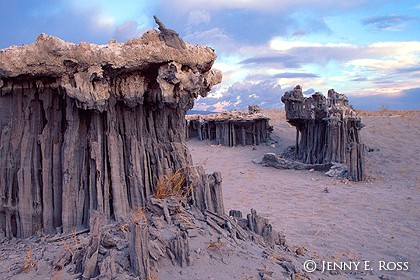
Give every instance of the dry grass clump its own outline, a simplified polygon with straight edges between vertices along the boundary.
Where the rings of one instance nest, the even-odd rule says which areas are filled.
[[[31,269],[35,267],[36,263],[32,258],[33,254],[32,248],[30,247],[27,252],[27,254],[24,259],[24,264],[22,270],[23,272],[27,273],[31,271]]]
[[[255,276],[246,274],[242,274],[240,280],[254,280],[256,279]]]
[[[316,251],[312,252],[311,257],[313,259],[321,260],[324,258],[316,252],[314,252]]]
[[[72,239],[68,244],[65,240],[61,242],[62,246],[64,247],[66,251],[70,253],[71,256],[69,260],[73,257],[76,251],[80,246],[79,242],[77,238],[77,234],[76,230],[74,230],[72,235]],[[65,263],[66,259],[65,255],[67,254],[65,252],[60,258],[60,259],[59,263],[54,265],[51,274],[51,279],[53,280],[57,280],[61,279],[62,274],[64,270],[64,267],[69,263]]]
[[[295,254],[301,256],[302,256],[306,254],[308,250],[306,248],[302,246],[301,246],[297,248],[296,247]]]
[[[190,219],[181,213],[180,214],[179,212],[178,217],[187,224],[191,226],[195,226],[195,224],[194,223],[190,221]]]
[[[134,211],[131,215],[135,223],[142,225],[143,225],[147,224],[148,220],[146,215],[144,211],[141,207],[138,207],[135,212]]]
[[[156,274],[152,273],[149,271],[147,276],[147,280],[158,280],[158,276]]]
[[[336,255],[333,255],[329,256],[330,261],[339,262],[341,258],[343,255],[342,251],[340,250],[339,249]]]
[[[61,260],[59,265],[57,267],[53,268],[53,270],[51,276],[51,280],[60,280],[63,272],[64,270],[64,265],[62,260]]]
[[[294,275],[294,279],[297,280],[307,280],[312,279],[308,277],[305,273],[301,272],[296,272]]]
[[[213,250],[220,250],[222,245],[221,243],[215,241],[211,241],[208,245],[208,247],[206,248]]]
[[[409,173],[409,170],[406,168],[400,168],[398,171],[400,172],[398,173],[405,174]]]
[[[285,254],[278,251],[274,252],[275,251],[270,252],[266,259],[269,260],[271,262],[292,262],[292,259],[288,256]]]
[[[119,230],[124,233],[128,233],[129,231],[129,224],[127,223],[126,223],[119,225],[117,228],[117,230]]]
[[[347,249],[346,252],[346,256],[348,260],[357,261],[358,261],[359,257],[359,253],[357,252],[352,253],[351,251]]]
[[[143,226],[146,226],[148,222],[148,219],[145,212],[143,208],[139,207],[137,207],[137,209],[133,212],[131,213],[132,221],[125,223],[119,224],[116,228],[117,231],[121,231],[122,233],[126,234],[131,231],[130,230],[131,225],[136,224]]]
[[[74,254],[76,249],[78,248],[79,244],[78,240],[77,239],[77,235],[75,229],[73,232],[72,242],[69,244],[68,245],[66,241],[62,241],[62,244],[66,250],[70,252],[73,257]]]
[[[159,199],[162,199],[170,197],[175,197],[181,200],[186,198],[190,193],[192,189],[192,186],[186,186],[186,178],[187,176],[186,172],[179,168],[176,172],[168,176],[164,176],[159,178],[156,186],[156,190],[155,197]]]

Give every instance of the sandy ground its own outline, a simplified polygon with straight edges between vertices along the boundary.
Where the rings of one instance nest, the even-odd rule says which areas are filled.
[[[420,135],[420,111],[415,112],[384,112],[375,116],[362,117],[362,121],[367,126],[362,129],[362,136],[366,145],[375,151],[366,153],[367,178],[365,182],[350,182],[328,177],[321,172],[281,170],[256,164],[252,160],[260,160],[266,152],[280,153],[286,147],[294,144],[295,130],[284,119],[279,112],[269,112],[274,130],[271,143],[253,147],[236,147],[232,148],[213,145],[207,141],[190,140],[188,144],[195,164],[204,166],[208,173],[218,170],[222,172],[225,210],[236,209],[248,213],[251,207],[271,220],[274,228],[285,233],[289,247],[303,246],[308,249],[307,259],[313,259],[318,262],[327,261],[367,261],[374,274],[373,279],[419,279],[420,271]],[[407,261],[408,271],[405,266],[398,270],[398,261],[403,266]],[[345,278],[351,277],[352,273],[351,269],[345,274]]]
[[[280,170],[253,163],[253,160],[260,161],[265,153],[272,152],[280,154],[286,147],[294,143],[295,129],[288,125],[280,111],[268,112],[274,129],[271,142],[255,147],[248,146],[231,148],[218,146],[206,141],[190,140],[188,144],[195,164],[204,166],[208,173],[221,170],[223,177],[223,192],[226,213],[231,209],[241,210],[245,216],[253,207],[261,215],[270,219],[274,228],[285,233],[288,246],[272,252],[250,241],[235,242],[231,239],[223,238],[203,221],[196,220],[199,234],[188,241],[193,265],[185,268],[172,264],[166,257],[159,261],[159,274],[149,279],[215,279],[226,280],[291,279],[290,267],[296,268],[295,280],[307,279],[305,275],[313,279],[419,279],[420,271],[420,157],[420,112],[385,112],[383,117],[377,115],[362,118],[366,126],[362,131],[364,142],[373,151],[366,154],[368,176],[366,181],[357,183],[330,178],[321,172]],[[71,264],[60,270],[53,269],[53,264],[58,263],[62,256],[89,242],[89,234],[82,234],[76,238],[71,235],[56,241],[57,236],[45,236],[41,234],[27,239],[0,240],[0,280],[13,279],[22,280],[41,279],[70,280],[78,277],[74,272],[75,264]],[[137,279],[131,273],[129,261],[124,253],[127,247],[118,245],[126,239],[118,224],[106,225],[117,238],[116,249],[112,248],[117,256],[117,279]],[[322,261],[340,264],[353,262],[353,267],[322,272]],[[304,261],[315,260],[318,271],[304,274]],[[302,256],[295,256],[295,249],[304,247],[308,251]],[[372,271],[365,271],[363,261],[367,261]],[[101,246],[100,255],[106,256],[107,252]],[[168,226],[163,223],[160,228],[168,230]],[[262,272],[273,277],[261,277]],[[402,270],[396,270],[398,261]],[[380,270],[380,261],[385,266]],[[406,262],[409,270],[404,270]]]

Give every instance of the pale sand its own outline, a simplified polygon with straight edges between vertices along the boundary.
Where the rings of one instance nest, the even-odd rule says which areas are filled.
[[[303,246],[309,249],[306,258],[329,261],[334,259],[344,261],[348,260],[369,261],[375,275],[374,280],[383,275],[392,276],[396,279],[419,279],[420,271],[420,138],[420,112],[383,112],[385,116],[361,117],[366,126],[362,130],[363,141],[368,147],[380,150],[366,153],[367,178],[365,182],[347,182],[328,177],[321,172],[280,170],[255,164],[251,160],[260,160],[266,152],[280,153],[286,147],[294,144],[295,129],[286,123],[278,112],[269,112],[274,128],[273,139],[279,141],[273,145],[265,144],[253,148],[249,146],[231,148],[212,145],[207,141],[190,140],[188,144],[195,164],[204,166],[207,172],[221,171],[223,178],[223,190],[225,210],[236,209],[248,213],[250,208],[256,209],[258,213],[270,219],[274,228],[285,233],[287,242],[290,247]],[[409,271],[379,271],[379,261],[396,262],[408,262]],[[325,187],[330,192],[324,193]],[[351,273],[344,278],[351,277]]]
[[[320,172],[280,170],[252,163],[253,159],[259,161],[266,152],[280,153],[286,147],[293,144],[295,135],[294,128],[289,126],[279,112],[270,112],[271,122],[274,127],[273,139],[277,141],[272,147],[271,143],[254,147],[237,147],[233,148],[214,146],[210,142],[188,141],[195,164],[202,164],[208,172],[222,171],[225,210],[234,209],[241,210],[245,216],[253,207],[261,215],[270,219],[274,228],[285,233],[289,251],[275,251],[276,258],[263,254],[266,249],[251,242],[241,241],[237,243],[225,238],[213,250],[209,245],[221,236],[204,224],[200,226],[201,235],[189,239],[189,247],[194,265],[184,268],[172,264],[167,257],[160,259],[158,279],[178,279],[259,280],[261,271],[271,271],[274,279],[290,279],[288,266],[293,265],[298,272],[302,272],[304,260],[315,259],[319,265],[321,261],[370,261],[370,265],[374,270],[370,275],[360,267],[337,274],[319,271],[305,274],[313,279],[420,279],[420,203],[419,144],[420,112],[412,113],[398,112],[389,117],[363,117],[366,126],[361,132],[367,146],[378,150],[366,154],[368,178],[366,182],[353,183],[330,178]],[[52,269],[52,263],[67,251],[65,244],[71,246],[75,242],[71,236],[64,241],[46,242],[50,237],[41,235],[26,239],[13,239],[0,244],[0,280],[13,279],[21,280],[40,279],[50,279],[59,272]],[[398,262],[408,262],[409,271],[378,271],[379,261]],[[68,265],[56,279],[67,280],[76,278],[72,271],[75,265]],[[129,265],[122,262],[127,271],[119,271],[117,279],[137,279],[130,274]],[[30,260],[35,263],[26,274],[20,270],[28,263],[28,252],[32,253]],[[294,250],[302,246],[309,249],[304,256],[295,256]],[[88,234],[77,236],[80,244],[88,242]],[[295,279],[302,279],[302,273],[295,273]]]

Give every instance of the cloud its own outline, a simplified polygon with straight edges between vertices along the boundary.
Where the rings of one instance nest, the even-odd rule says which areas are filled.
[[[419,72],[420,74],[420,66],[408,66],[410,67],[405,67],[394,69],[393,72],[397,74],[401,74],[414,73]]]
[[[310,33],[320,33],[331,34],[333,33],[331,29],[325,21],[325,19],[320,17],[313,17],[315,18],[311,18],[306,21],[306,30],[308,30],[312,31]],[[306,32],[309,33],[308,31]]]
[[[404,23],[409,21],[416,20],[416,18],[412,16],[404,15],[383,15],[381,16],[373,16],[367,17],[362,20],[362,24],[369,27],[373,27],[375,30],[384,31],[400,31],[408,28],[407,27]]]
[[[332,60],[340,62],[344,62],[347,66],[351,64],[357,66],[374,69],[383,68],[399,68],[403,65],[412,65],[420,62],[420,42],[415,41],[389,42],[374,43],[367,45],[358,45],[341,43],[337,44],[330,43],[326,44],[295,41],[288,41],[281,38],[274,38],[270,43],[270,48],[282,55],[296,57],[301,64],[316,63],[325,63]]]
[[[331,60],[343,61],[362,56],[368,56],[370,55],[364,52],[363,48],[352,44],[340,43],[336,44],[332,43],[323,44],[298,41],[291,41],[280,38],[274,38],[269,42],[271,52],[275,51],[284,55],[293,56],[301,63],[319,63],[324,64]]]
[[[319,78],[319,75],[314,74],[310,73],[305,73],[289,72],[285,72],[283,73],[279,73],[274,75],[273,77],[276,78]]]
[[[286,13],[272,14],[262,13],[264,12],[246,10],[242,9],[243,10],[237,10],[230,12],[217,12],[212,15],[212,24],[218,27],[223,26],[223,30],[234,40],[240,44],[252,44],[257,45],[265,42],[273,36],[287,35],[292,29],[294,30],[298,28],[298,24],[291,16]]]
[[[12,26],[14,32],[10,32],[8,28],[4,28],[0,29],[0,48],[9,46],[14,44],[18,45],[32,43],[40,33],[46,33],[50,35],[57,36],[66,41],[77,43],[84,41],[101,44],[106,43],[112,38],[120,36],[121,40],[126,40],[131,34],[133,30],[134,22],[138,23],[137,30],[144,28],[153,20],[149,14],[146,18],[145,13],[151,9],[146,7],[145,1],[129,0],[125,1],[123,5],[116,1],[105,1],[95,0],[87,2],[83,0],[58,0],[53,2],[45,0],[36,1],[17,0],[13,1],[0,1],[0,9],[3,13],[9,15],[0,17],[0,26]]]
[[[326,44],[274,39],[265,46],[247,47],[244,59],[236,61],[235,72],[243,71],[243,82],[237,82],[234,87],[223,83],[215,98],[209,101],[203,99],[204,104],[226,109],[243,108],[253,103],[279,108],[283,105],[272,95],[268,94],[267,100],[260,99],[264,92],[270,93],[270,85],[279,84],[283,90],[291,89],[298,83],[312,88],[308,94],[312,92],[313,88],[324,90],[331,88],[342,91],[350,97],[372,102],[376,99],[362,99],[373,95],[389,97],[385,100],[394,100],[390,107],[396,107],[396,96],[406,96],[401,94],[411,88],[420,88],[420,82],[418,78],[420,71],[420,42],[413,41],[401,42],[383,42],[365,45],[345,44]],[[276,91],[278,96],[280,91]]]
[[[359,76],[357,77],[349,80],[353,82],[360,82],[369,80],[365,77],[362,77]]]
[[[9,5],[2,5],[7,1],[2,1],[0,7],[3,13],[10,14],[15,21],[13,27],[14,32],[10,32],[3,27],[0,31],[0,47],[6,47],[12,44],[18,45],[32,43],[40,33],[46,33],[50,35],[57,36],[67,41],[78,43],[82,41],[87,41],[97,43],[103,43],[108,41],[112,34],[112,30],[108,31],[108,28],[104,28],[96,24],[91,15],[98,14],[91,10],[84,13],[80,13],[67,7],[63,1],[41,1],[37,2],[29,1],[17,1],[17,3]],[[10,22],[5,22],[11,17],[0,17],[0,26],[10,25]],[[20,7],[25,7],[25,9],[20,9]]]
[[[296,41],[284,39],[280,37],[274,37],[269,43],[271,49],[279,51],[287,51],[293,49],[315,49],[315,50],[324,48],[325,49],[331,49],[329,50],[338,49],[352,49],[357,48],[357,45],[350,44],[344,43],[327,43],[325,44],[313,42],[300,41]]]
[[[324,18],[318,15],[314,15],[308,16],[310,15],[302,17],[303,16],[301,16],[297,18],[297,26],[299,27],[299,31],[294,31],[291,36],[293,37],[305,35],[316,34],[325,34],[329,35],[333,33],[331,29],[326,22]]]
[[[399,77],[404,81],[408,75],[401,75],[404,74],[412,74],[417,72],[420,70],[418,66],[420,63],[420,42],[387,42],[385,43],[376,43],[359,49],[360,51],[359,57],[354,57],[347,60],[344,64],[344,66],[352,66],[354,70],[359,72],[370,71],[370,73],[376,73],[382,76],[388,76],[388,80],[395,77],[389,75],[400,75]]]
[[[211,1],[205,0],[179,0],[172,4],[174,8],[181,8],[199,9],[218,10],[231,9],[248,10],[269,12],[288,11],[293,11],[293,9],[302,8],[311,8],[315,10],[322,9],[327,9],[331,10],[331,0],[316,0],[312,1],[302,0],[287,1],[271,0],[261,0],[257,1],[243,0],[232,0],[228,1],[224,0],[215,0]],[[367,0],[342,0],[334,4],[334,9],[347,9],[360,6],[366,4]],[[371,2],[377,2],[376,0]]]
[[[262,3],[253,1],[221,1],[217,3],[210,1],[203,2],[197,1],[182,0],[180,1],[171,1],[161,9],[165,13],[162,19],[181,18],[188,18],[186,20],[175,22],[172,28],[180,32],[181,36],[186,36],[190,37],[206,30],[217,29],[221,30],[234,41],[237,45],[252,44],[258,45],[265,42],[274,36],[287,36],[299,30],[303,31],[307,34],[330,34],[331,30],[324,20],[323,17],[317,14],[307,15],[306,12],[304,18],[300,15],[286,9],[276,9],[275,3],[284,1],[267,1],[263,0]],[[265,3],[273,3],[274,6],[267,6],[267,9],[260,9],[261,5]],[[205,40],[203,44],[208,44]]]
[[[116,25],[120,25],[129,20],[134,20],[138,22],[153,21],[151,12],[153,11],[157,4],[153,1],[125,0],[123,4],[119,1],[105,0],[92,0],[88,1],[84,0],[59,0],[66,4],[67,7],[76,13],[84,14],[88,12],[95,12],[90,14],[91,17],[95,17],[99,15],[100,17],[113,18]]]
[[[300,37],[306,35],[306,31],[302,29],[299,29],[297,30],[292,33],[292,37]]]
[[[264,56],[258,56],[249,58],[244,60],[239,63],[242,64],[254,64],[258,65],[264,64],[262,65],[273,64],[277,65],[280,67],[293,68],[297,68],[301,67],[301,60],[297,56],[282,54],[276,54],[278,55]]]
[[[138,31],[139,25],[137,22],[129,20],[130,21],[128,21],[121,25],[116,27],[114,33],[115,39],[120,42],[125,42],[134,37],[138,36]]]
[[[192,44],[198,44],[209,45],[216,44],[225,43],[231,40],[231,39],[224,31],[224,30],[217,28],[213,28],[211,29],[205,30],[186,35],[183,39],[187,41]]]
[[[420,87],[419,73],[420,57],[420,42],[413,41],[401,42],[383,42],[365,45],[337,43],[313,43],[302,41],[290,41],[280,38],[275,38],[265,45],[247,46],[233,50],[241,55],[241,59],[226,61],[226,65],[222,64],[224,77],[222,85],[225,89],[235,82],[250,81],[254,83],[265,81],[280,84],[283,89],[292,88],[297,84],[323,90],[330,88],[334,88],[351,96],[364,96],[374,94],[392,95],[412,87]],[[218,67],[218,61],[214,66]]]
[[[210,14],[204,10],[195,10],[189,12],[187,24],[190,26],[197,25],[204,23],[209,23],[211,19],[211,18]]]
[[[72,42],[88,41],[94,43],[105,43],[112,38],[122,41],[138,36],[147,28],[156,28],[151,15],[156,14],[168,27],[177,31],[189,43],[209,46],[215,49],[218,57],[214,67],[220,67],[224,75],[222,85],[217,91],[219,95],[229,94],[223,101],[213,99],[213,106],[220,108],[238,105],[260,98],[260,94],[255,93],[266,85],[280,84],[283,89],[295,86],[297,82],[309,87],[322,89],[333,88],[352,96],[379,94],[391,96],[413,88],[420,88],[420,43],[417,38],[419,17],[415,16],[414,4],[384,6],[381,0],[353,0],[335,1],[332,10],[331,0],[295,1],[261,0],[257,1],[243,0],[205,0],[152,1],[126,0],[123,6],[119,1],[101,0],[66,0],[46,1],[9,0],[0,2],[0,9],[3,15],[0,19],[0,47],[33,42],[39,33],[44,32]],[[229,88],[236,82],[244,83],[242,90],[252,89],[256,92],[238,96],[240,86]],[[382,32],[373,36],[367,31],[388,30],[400,30],[410,28],[401,32]],[[359,19],[361,15],[372,11],[372,6],[379,15]],[[379,38],[384,41],[370,44],[365,42],[374,42]],[[387,14],[391,7],[395,14]]]
[[[235,53],[240,47],[236,41],[228,35],[228,34],[223,28],[214,27],[214,28],[199,30],[189,33],[182,37],[185,41],[193,45],[201,45],[208,46],[215,50],[218,57],[215,63],[220,63],[230,56],[235,55]]]
[[[282,107],[281,98],[283,91],[280,85],[274,81],[263,81],[255,83],[249,82],[237,82],[227,88],[219,88],[220,93],[215,95],[221,97],[215,98],[208,97],[200,99],[197,105],[194,109],[213,111],[229,111],[234,109],[241,110],[246,110],[248,106],[257,104],[266,109],[277,109]]]
[[[316,92],[315,91],[313,88],[309,88],[311,89],[308,89],[304,91],[303,92],[304,95],[307,96],[311,95]]]
[[[397,95],[390,95],[382,94],[366,96],[359,97],[355,96],[351,97],[349,101],[356,109],[369,110],[379,110],[384,106],[391,110],[420,110],[420,87],[418,88],[410,88],[402,91]]]
[[[217,0],[213,1],[191,0],[160,2],[158,9],[162,20],[171,28],[178,31],[182,37],[192,38],[202,32],[215,29],[222,30],[237,46],[248,45],[257,45],[265,43],[275,36],[293,37],[310,36],[316,34],[333,35],[333,32],[326,19],[326,15],[332,15],[330,0],[303,1],[305,0],[290,1],[264,0],[259,1],[239,0],[226,1]],[[358,0],[354,1],[346,0],[335,4],[335,11],[347,12],[348,8],[357,7],[370,2],[366,0]],[[202,44],[216,46],[219,53],[225,49],[222,43],[220,47],[211,42],[207,41],[202,37]],[[228,49],[233,45],[229,44]]]

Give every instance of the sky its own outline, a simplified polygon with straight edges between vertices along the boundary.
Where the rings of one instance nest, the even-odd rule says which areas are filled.
[[[246,109],[248,105],[258,104],[267,109],[281,109],[283,105],[280,100],[283,93],[300,84],[307,96],[317,91],[325,93],[332,88],[347,95],[351,104],[360,109],[373,110],[382,108],[395,109],[420,109],[420,1],[334,0],[293,1],[273,0],[133,0],[120,1],[104,0],[25,0],[0,0],[1,15],[0,20],[0,49],[10,46],[34,43],[39,33],[46,33],[74,43],[85,42],[105,44],[111,39],[123,42],[142,35],[145,31],[157,27],[153,19],[154,14],[169,28],[176,30],[185,41],[191,44],[207,45],[214,49],[218,57],[213,67],[223,72],[223,82],[214,88],[208,97],[197,100],[194,110],[219,111],[237,109]]]

